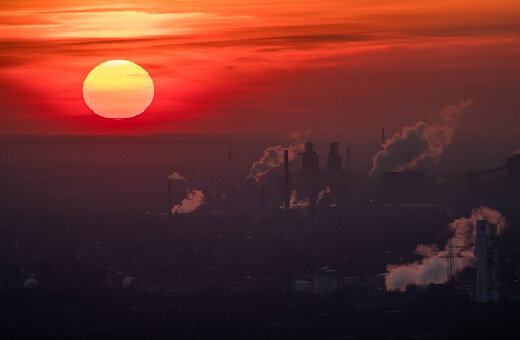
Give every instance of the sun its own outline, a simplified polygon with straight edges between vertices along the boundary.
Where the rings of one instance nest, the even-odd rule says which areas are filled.
[[[106,118],[119,119],[134,117],[142,113],[148,108],[152,101],[154,96],[154,84],[149,74],[140,66],[130,61],[124,60],[111,60],[100,64],[91,70],[84,81],[83,88],[83,95],[85,102],[91,110],[98,115]]]

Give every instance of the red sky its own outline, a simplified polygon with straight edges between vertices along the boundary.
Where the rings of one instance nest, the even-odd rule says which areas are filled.
[[[2,0],[0,14],[0,134],[112,134],[286,132],[311,130],[315,132],[376,132],[383,126],[392,131],[428,118],[434,112],[463,100],[473,99],[474,103],[470,114],[462,122],[462,128],[468,130],[520,130],[520,1],[383,1],[315,0],[157,1],[84,1]],[[146,112],[135,118],[116,121],[98,117],[86,106],[82,97],[82,84],[89,71],[98,64],[111,59],[131,60],[147,69],[155,84],[155,99]]]

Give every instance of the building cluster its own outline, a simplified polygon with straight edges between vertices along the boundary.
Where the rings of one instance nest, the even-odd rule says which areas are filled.
[[[498,262],[498,251],[497,242],[498,234],[497,225],[488,223],[486,220],[479,220],[476,224],[476,247],[475,254],[477,259],[476,264],[477,279],[476,290],[476,301],[482,303],[499,301],[499,294],[497,276],[496,274]]]

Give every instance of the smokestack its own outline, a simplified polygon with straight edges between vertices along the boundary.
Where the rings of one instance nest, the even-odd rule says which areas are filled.
[[[289,174],[289,150],[285,148],[284,153],[284,158],[285,178],[284,176],[285,182],[284,200],[285,204],[285,210],[290,210],[290,186],[289,179],[290,181]]]
[[[488,248],[487,225],[488,224],[486,220],[479,220],[476,224],[476,247],[475,251],[477,259],[477,302],[488,302]]]
[[[227,157],[228,165],[228,188],[231,188],[232,178],[231,163],[232,165],[232,157],[231,146],[229,146],[228,153],[228,159]]]
[[[329,174],[337,178],[343,177],[344,173],[342,169],[341,161],[341,157],[339,154],[339,143],[334,142],[330,144],[330,150],[329,154],[327,158],[327,170]]]
[[[172,181],[168,180],[168,212],[169,210],[171,215],[172,204],[171,193],[171,182]]]
[[[498,293],[496,289],[496,265],[498,261],[498,256],[496,244],[496,241],[498,233],[497,225],[489,223],[487,220],[478,220],[476,224],[476,243],[475,254],[477,258],[476,264],[477,274],[477,302],[487,303],[488,302],[498,302]]]
[[[263,187],[261,187],[261,210],[262,212],[265,211],[265,188]]]
[[[385,143],[385,130],[386,129],[382,128],[381,136],[382,144],[383,146]]]
[[[350,167],[351,163],[350,152],[350,146],[347,146],[347,175],[350,175]]]
[[[312,187],[311,202],[309,207],[310,209],[310,213],[311,225],[314,229],[315,225],[316,207],[316,192],[314,182],[313,180]]]

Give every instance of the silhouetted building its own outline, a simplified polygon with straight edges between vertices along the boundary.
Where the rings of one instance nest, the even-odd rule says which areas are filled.
[[[327,160],[327,169],[330,175],[337,178],[340,177],[344,177],[344,174],[341,163],[341,156],[340,156],[338,151],[339,147],[339,143],[331,143],[330,145],[330,149],[329,154]]]
[[[501,172],[506,170],[506,180],[511,184],[520,184],[520,154],[513,154],[511,157],[507,158],[507,164],[504,166],[497,167],[475,173],[471,172],[467,174],[467,183],[472,184],[476,183],[482,177]]]
[[[476,264],[477,272],[477,296],[476,301],[481,303],[494,302],[498,301],[498,295],[496,275],[496,269],[498,262],[498,254],[496,241],[497,239],[497,224],[490,224],[485,220],[479,220],[476,224],[476,248],[477,266]]]
[[[285,210],[290,210],[290,187],[289,166],[289,162],[288,149],[284,150],[284,187],[285,185],[284,192],[284,206]]]
[[[404,190],[412,188],[416,188],[422,186],[424,181],[424,177],[422,172],[416,171],[405,171],[401,172],[383,172],[381,179],[381,185],[386,188],[400,190]]]
[[[507,159],[507,176],[509,181],[513,183],[520,183],[520,154],[515,154],[513,155]]]
[[[386,203],[397,203],[424,202],[423,198],[429,199],[425,195],[424,177],[422,172],[414,171],[406,171],[402,172],[383,172],[380,178],[380,183],[382,198]]]
[[[340,272],[336,270],[332,269],[328,267],[323,267],[314,275],[314,294],[323,297],[328,297],[335,292],[339,290],[343,287],[343,280]]]
[[[302,155],[303,159],[302,165],[302,169],[303,175],[309,177],[316,176],[319,172],[319,157],[313,149],[312,141],[305,143],[305,151]]]

